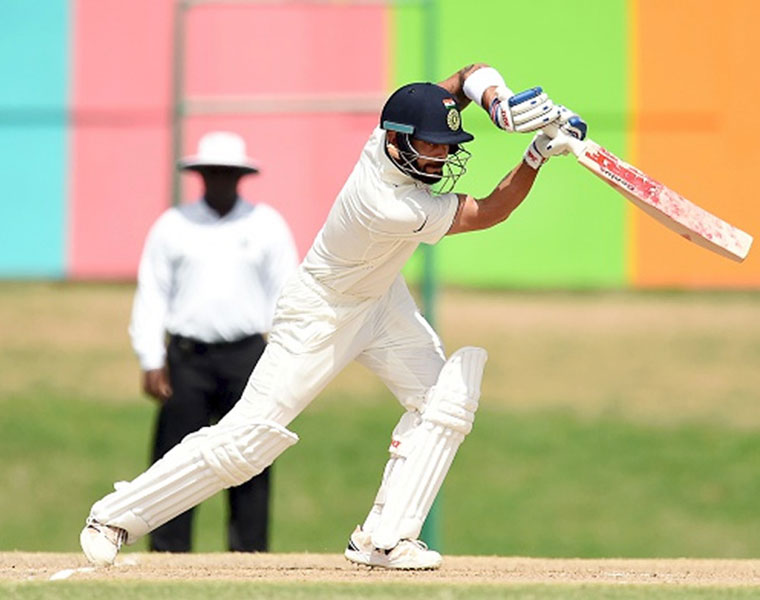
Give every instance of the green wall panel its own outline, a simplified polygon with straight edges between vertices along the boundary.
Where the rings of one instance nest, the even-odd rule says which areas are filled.
[[[514,92],[540,84],[555,99],[582,114],[589,123],[591,136],[614,152],[624,156],[628,94],[626,0],[545,1],[539,4],[508,1],[473,0],[467,3],[443,0],[435,3],[399,7],[394,10],[394,84],[427,78],[429,72],[438,81],[471,62],[486,62],[499,69]],[[625,284],[625,203],[575,162],[572,157],[556,158],[544,167],[528,200],[504,223],[489,230],[445,238],[436,248],[436,273],[443,282],[486,287],[617,287]],[[467,173],[459,183],[456,190],[484,197],[519,160],[531,137],[497,131],[482,110],[472,105],[463,114],[464,125],[477,139],[467,147],[474,153]],[[407,275],[414,279],[420,271],[421,256],[416,256],[407,268]]]

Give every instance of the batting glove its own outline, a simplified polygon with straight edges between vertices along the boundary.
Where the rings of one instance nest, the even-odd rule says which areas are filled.
[[[497,127],[510,132],[528,132],[537,130],[560,117],[560,110],[540,87],[536,87],[514,95],[507,87],[497,87],[495,95],[489,108],[489,115]]]
[[[568,155],[571,151],[571,146],[575,138],[563,130],[559,130],[554,138],[542,132],[537,133],[526,150],[523,159],[533,169],[538,169],[553,156],[560,155]]]
[[[578,115],[565,107],[565,106],[560,105],[558,106],[560,113],[558,123],[561,130],[571,135],[578,140],[585,140],[588,128],[586,122]]]

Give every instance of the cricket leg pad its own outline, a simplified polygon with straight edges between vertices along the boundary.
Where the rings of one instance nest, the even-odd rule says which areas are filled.
[[[273,421],[253,421],[244,424],[206,427],[188,436],[142,474],[130,482],[119,484],[116,490],[93,505],[90,518],[102,524],[124,529],[127,533],[126,543],[130,544],[180,514],[204,501],[222,489],[242,484],[264,470],[283,452],[298,441],[298,436]]]
[[[430,390],[421,413],[421,419],[411,432],[406,433],[398,449],[401,460],[393,462],[391,473],[386,473],[381,490],[383,497],[375,499],[385,502],[371,534],[373,546],[383,549],[393,549],[402,539],[417,539],[424,522],[462,441],[471,431],[480,395],[480,386],[487,355],[484,349],[466,346],[454,353],[444,365],[436,383]]]

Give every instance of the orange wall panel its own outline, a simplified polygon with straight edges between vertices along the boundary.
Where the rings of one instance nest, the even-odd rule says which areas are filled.
[[[752,175],[760,165],[760,147],[756,142],[760,133],[760,121],[752,114],[760,99],[760,78],[755,64],[760,52],[760,36],[755,35],[760,19],[760,3],[753,0],[731,0],[720,3],[720,11],[713,0],[691,0],[687,2],[642,0],[631,5],[634,28],[631,58],[635,74],[633,106],[634,114],[631,162],[648,174],[704,208],[753,235],[757,234],[760,221],[760,203],[753,188]],[[757,287],[760,282],[760,258],[756,248],[742,265],[717,256],[683,240],[638,210],[631,210],[631,284],[640,287]]]

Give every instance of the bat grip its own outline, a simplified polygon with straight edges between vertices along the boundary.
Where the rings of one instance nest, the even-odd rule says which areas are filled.
[[[585,145],[583,141],[570,137],[569,144],[571,152],[577,157],[580,157],[584,151]],[[552,138],[556,137],[560,130],[560,129],[556,121],[542,127],[542,130],[545,134]]]

